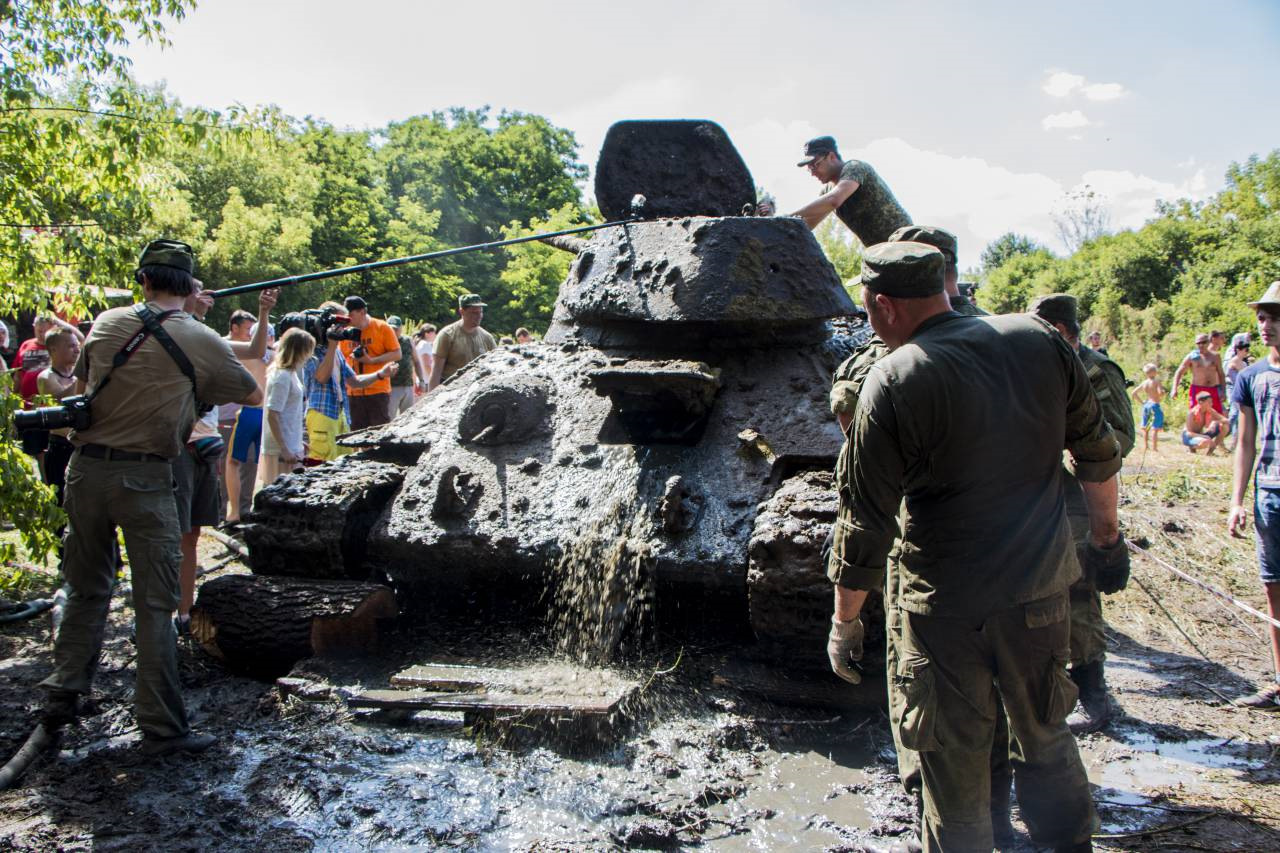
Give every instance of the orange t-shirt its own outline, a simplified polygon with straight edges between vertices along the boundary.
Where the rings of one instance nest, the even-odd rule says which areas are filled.
[[[394,330],[381,319],[371,318],[362,333],[360,345],[364,346],[366,357],[373,357],[399,350],[399,340]],[[344,356],[356,374],[372,373],[383,365],[371,365],[366,362],[357,362],[351,355],[355,348],[355,341],[342,341],[340,345]],[[362,388],[348,387],[349,396],[360,396],[390,393],[390,378],[383,377]]]

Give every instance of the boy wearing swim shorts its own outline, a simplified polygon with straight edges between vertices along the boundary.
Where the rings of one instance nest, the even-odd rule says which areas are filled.
[[[1157,452],[1159,436],[1164,426],[1164,415],[1161,404],[1167,392],[1158,377],[1158,367],[1153,363],[1149,363],[1144,366],[1143,371],[1147,379],[1138,385],[1132,393],[1133,398],[1142,404],[1142,418],[1141,422],[1144,440],[1144,450],[1148,448]]]

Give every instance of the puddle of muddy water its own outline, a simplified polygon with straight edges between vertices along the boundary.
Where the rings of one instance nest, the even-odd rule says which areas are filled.
[[[669,834],[670,848],[696,843],[718,850],[819,849],[868,836],[869,775],[861,768],[874,764],[878,748],[867,731],[843,738],[857,724],[842,720],[804,743],[784,737],[767,740],[736,716],[716,714],[661,722],[592,761],[568,758],[546,749],[509,751],[481,747],[461,735],[461,721],[446,720],[409,732],[357,721],[281,743],[237,737],[238,771],[215,791],[218,798],[239,805],[245,816],[326,850],[452,846],[503,852],[557,844],[595,849],[612,846],[646,822]]]

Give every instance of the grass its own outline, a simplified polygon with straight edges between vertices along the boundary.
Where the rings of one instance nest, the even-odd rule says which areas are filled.
[[[34,597],[42,597],[55,591],[60,582],[56,555],[52,555],[43,566],[28,561],[0,564],[0,597],[15,600],[23,600]],[[0,543],[13,545],[20,555],[26,556],[20,537],[16,530],[0,530]]]

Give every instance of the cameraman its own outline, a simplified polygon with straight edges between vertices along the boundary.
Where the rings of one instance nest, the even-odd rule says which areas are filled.
[[[331,461],[347,452],[337,444],[337,437],[351,430],[351,425],[347,388],[363,388],[379,380],[394,376],[399,367],[394,361],[385,364],[372,373],[357,375],[344,358],[339,358],[337,340],[343,329],[337,325],[329,327],[323,334],[317,327],[317,343],[313,354],[304,367],[303,378],[307,409],[305,417],[308,460]],[[319,308],[341,313],[343,306],[327,301]]]
[[[358,345],[352,341],[343,341],[340,346],[352,369],[357,374],[374,367],[398,363],[402,357],[401,345],[396,332],[385,321],[369,316],[366,301],[361,297],[353,295],[345,298],[345,306],[351,328],[360,329],[361,337]],[[388,423],[391,418],[391,384],[388,378],[381,377],[368,385],[353,384],[349,387],[351,427],[356,430]]]
[[[224,341],[181,309],[193,289],[194,258],[189,245],[158,239],[143,249],[135,276],[151,313],[191,366],[196,387],[181,367],[176,354],[150,333],[122,363],[128,343],[136,339],[144,324],[134,307],[109,309],[98,317],[75,368],[78,390],[91,390],[90,422],[72,430],[71,441],[76,448],[68,468],[64,507],[69,519],[63,571],[70,591],[63,622],[54,645],[54,672],[41,683],[48,690],[43,713],[45,727],[55,729],[75,720],[79,696],[89,691],[101,648],[113,581],[116,527],[122,528],[130,560],[137,649],[135,711],[146,755],[205,750],[215,739],[190,731],[179,685],[172,615],[179,598],[180,531],[173,489],[173,460],[178,457],[197,417],[197,393],[201,404],[262,404],[262,393]]]

